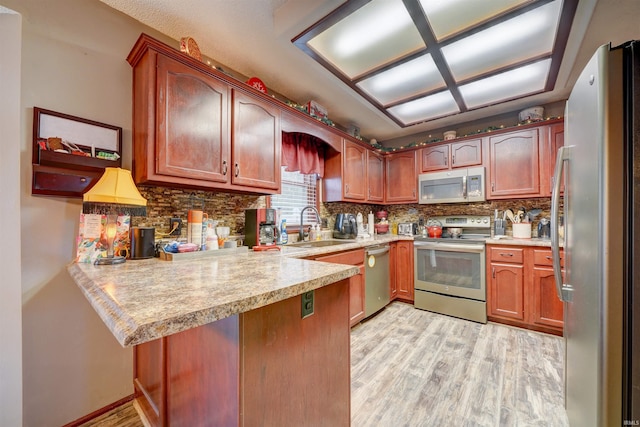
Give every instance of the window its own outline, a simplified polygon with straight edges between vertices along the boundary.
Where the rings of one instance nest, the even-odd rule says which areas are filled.
[[[317,208],[316,188],[318,180],[316,174],[302,174],[299,172],[291,172],[285,171],[285,167],[282,167],[281,184],[281,194],[271,195],[271,208],[278,209],[280,220],[285,219],[288,226],[299,226],[300,218],[300,213],[303,208],[310,205]],[[304,224],[317,224],[317,219],[315,213],[311,210],[305,211]]]

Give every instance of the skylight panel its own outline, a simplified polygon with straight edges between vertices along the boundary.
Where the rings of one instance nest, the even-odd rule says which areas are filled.
[[[531,1],[532,0],[494,0],[490,1],[468,0],[420,0],[420,4],[427,17],[436,39],[440,40],[478,24],[484,22],[497,15],[499,15]]]
[[[555,38],[561,4],[561,0],[557,0],[465,38],[442,48],[442,52],[452,74],[456,81],[460,81],[530,59],[551,53]]]
[[[431,55],[427,54],[405,63],[358,83],[357,86],[374,98],[382,105],[388,104],[417,95],[445,87],[445,83],[434,62]]]
[[[338,69],[349,78],[354,78],[366,72],[415,52],[426,47],[407,10],[401,0],[374,0],[364,6],[308,41],[307,45]]]
[[[406,125],[458,113],[459,109],[453,97],[449,91],[445,91],[415,100],[389,108],[387,111],[401,121]]]
[[[551,60],[547,59],[484,79],[460,86],[459,90],[468,108],[474,108],[497,103],[535,93],[543,91],[545,86],[547,76],[551,62]]]

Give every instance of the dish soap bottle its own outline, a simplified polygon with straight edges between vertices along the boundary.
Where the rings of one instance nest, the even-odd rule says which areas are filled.
[[[282,219],[280,232],[281,238],[281,243],[283,244],[287,244],[288,240],[288,237],[286,229],[286,219]]]

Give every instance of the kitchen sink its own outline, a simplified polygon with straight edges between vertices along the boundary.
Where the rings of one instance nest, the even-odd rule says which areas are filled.
[[[286,245],[301,248],[311,248],[341,245],[355,242],[355,240],[317,240],[315,241],[306,241],[293,243]]]

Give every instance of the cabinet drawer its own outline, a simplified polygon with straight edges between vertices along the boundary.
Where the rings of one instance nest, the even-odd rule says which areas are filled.
[[[364,264],[364,249],[359,249],[357,250],[349,251],[331,255],[321,256],[314,259],[317,261],[328,262],[333,263],[349,265],[359,265]]]
[[[493,261],[515,263],[523,263],[524,257],[524,250],[520,248],[500,247],[490,247],[490,260]]]
[[[534,264],[537,265],[548,266],[552,266],[552,251],[547,249],[534,249]],[[560,262],[562,267],[564,267],[564,252],[562,249],[560,252]]]

